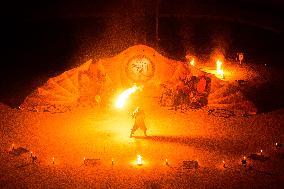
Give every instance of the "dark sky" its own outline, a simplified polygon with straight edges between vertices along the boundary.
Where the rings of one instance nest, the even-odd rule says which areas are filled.
[[[281,15],[284,3],[282,0],[217,0],[157,0],[108,0],[78,1],[70,0],[68,1],[37,1],[39,2],[25,1],[17,2],[15,1],[3,6],[7,18],[16,17],[17,19],[21,18],[34,19],[41,19],[77,17],[84,17],[113,16],[119,14],[125,14],[129,13],[129,15],[140,11],[143,13],[148,8],[148,12],[155,11],[155,5],[157,1],[159,2],[159,10],[162,16],[184,15],[195,16],[201,15],[216,16],[221,16],[243,20],[247,22],[251,21],[261,25],[280,30],[283,29],[283,23],[280,23]]]
[[[153,46],[165,55],[172,58],[182,59],[186,51],[190,50],[200,55],[206,56],[216,46],[224,49],[228,56],[238,50],[247,51],[253,61],[257,57],[270,59],[274,57],[278,65],[281,58],[283,49],[282,45],[284,24],[282,15],[284,2],[280,0],[221,0],[217,1],[207,0],[159,0],[159,40],[158,47],[155,36],[155,19],[157,0],[120,0],[78,1],[70,0],[68,1],[40,1],[36,2],[28,1],[1,3],[1,42],[3,57],[1,62],[0,81],[0,100],[10,105],[19,104],[30,92],[49,78],[73,67],[91,58],[97,59],[101,57],[112,56],[130,46],[141,43]]]

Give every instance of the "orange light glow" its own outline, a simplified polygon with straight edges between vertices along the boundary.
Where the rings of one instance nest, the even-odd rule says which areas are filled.
[[[246,158],[244,155],[243,159],[245,160]]]
[[[142,156],[141,155],[137,155],[137,165],[142,165]]]
[[[142,87],[138,87],[135,85],[132,87],[127,89],[121,93],[118,97],[116,101],[116,107],[120,109],[123,108],[124,105],[126,101],[129,97],[129,96],[135,92],[139,89],[140,90],[142,90]]]
[[[216,67],[217,74],[220,78],[224,78],[224,70],[222,68],[222,62],[219,60],[217,60],[216,65],[217,69]]]
[[[195,66],[195,62],[194,57],[190,62],[191,67],[192,66]]]
[[[52,159],[54,165],[54,156]]]

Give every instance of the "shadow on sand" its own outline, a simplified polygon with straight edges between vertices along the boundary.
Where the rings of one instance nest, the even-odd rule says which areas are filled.
[[[248,147],[249,147],[248,143],[244,141],[239,140],[235,140],[228,138],[212,138],[198,137],[176,136],[146,136],[148,137],[140,136],[136,136],[133,138],[138,139],[142,139],[157,142],[170,143],[174,143],[193,147],[199,149],[201,149],[214,152],[223,153],[221,154],[241,155],[245,152],[249,151]]]

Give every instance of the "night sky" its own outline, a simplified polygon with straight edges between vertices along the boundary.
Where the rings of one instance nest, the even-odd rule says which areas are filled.
[[[190,52],[205,59],[209,57],[213,50],[217,48],[221,49],[228,58],[233,58],[236,52],[245,52],[247,60],[256,63],[269,63],[276,67],[283,69],[283,37],[284,19],[280,16],[284,9],[284,1],[278,0],[217,1],[203,0],[198,1],[190,0],[160,0],[158,8],[159,14],[159,41],[156,40],[155,31],[155,18],[157,7],[157,1],[151,0],[141,1],[137,0],[97,1],[75,1],[71,0],[56,2],[13,2],[6,4],[2,4],[1,29],[1,39],[2,51],[0,87],[1,92],[0,101],[14,107],[20,104],[28,94],[37,87],[43,84],[50,77],[55,76],[92,58],[96,60],[102,57],[112,56],[133,45],[140,44],[145,44],[153,47],[166,56],[174,59],[183,60],[186,52]]]

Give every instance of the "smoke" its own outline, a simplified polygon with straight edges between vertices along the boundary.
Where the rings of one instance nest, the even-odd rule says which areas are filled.
[[[105,11],[102,15],[97,15],[96,13],[88,18],[80,21],[76,27],[80,27],[75,35],[77,41],[78,47],[78,51],[76,54],[76,62],[81,63],[91,58],[95,60],[100,58],[113,56],[121,52],[131,46],[138,44],[146,44],[146,29],[147,25],[143,7],[139,2],[132,4],[126,1],[118,1],[120,2],[111,5],[109,12]]]
[[[195,32],[192,24],[187,23],[186,20],[184,20],[181,25],[180,34],[182,40],[183,46],[184,46],[186,55],[195,56],[196,56],[196,50],[194,42],[194,37]]]
[[[143,19],[135,19],[135,17],[129,17],[119,16],[117,17],[111,18],[107,20],[104,31],[99,39],[98,44],[96,48],[97,49],[100,56],[112,56],[126,49],[131,46],[142,43],[145,41],[146,33],[145,35],[144,29],[145,23],[143,23]]]
[[[217,58],[223,61],[229,50],[232,42],[231,35],[231,29],[227,22],[221,21],[211,20],[207,18],[198,19],[188,19],[183,20],[180,32],[180,36],[182,37],[182,42],[185,48],[186,54],[192,56],[197,57],[207,62],[215,62]]]
[[[212,28],[211,41],[211,49],[210,62],[215,62],[217,58],[223,61],[224,61],[230,47],[231,42],[232,44],[231,34],[231,30],[229,26],[224,23],[223,24],[219,23]]]
[[[95,60],[100,58],[113,56],[117,54],[131,46],[136,44],[143,43],[143,32],[141,28],[141,24],[137,21],[126,17],[118,16],[116,17],[109,17],[105,18],[93,19],[93,23],[83,21],[83,29],[76,33],[76,38],[78,46],[77,50],[78,51],[74,53],[73,62],[75,61],[79,64],[86,61],[91,58]],[[87,24],[91,24],[88,27]]]

